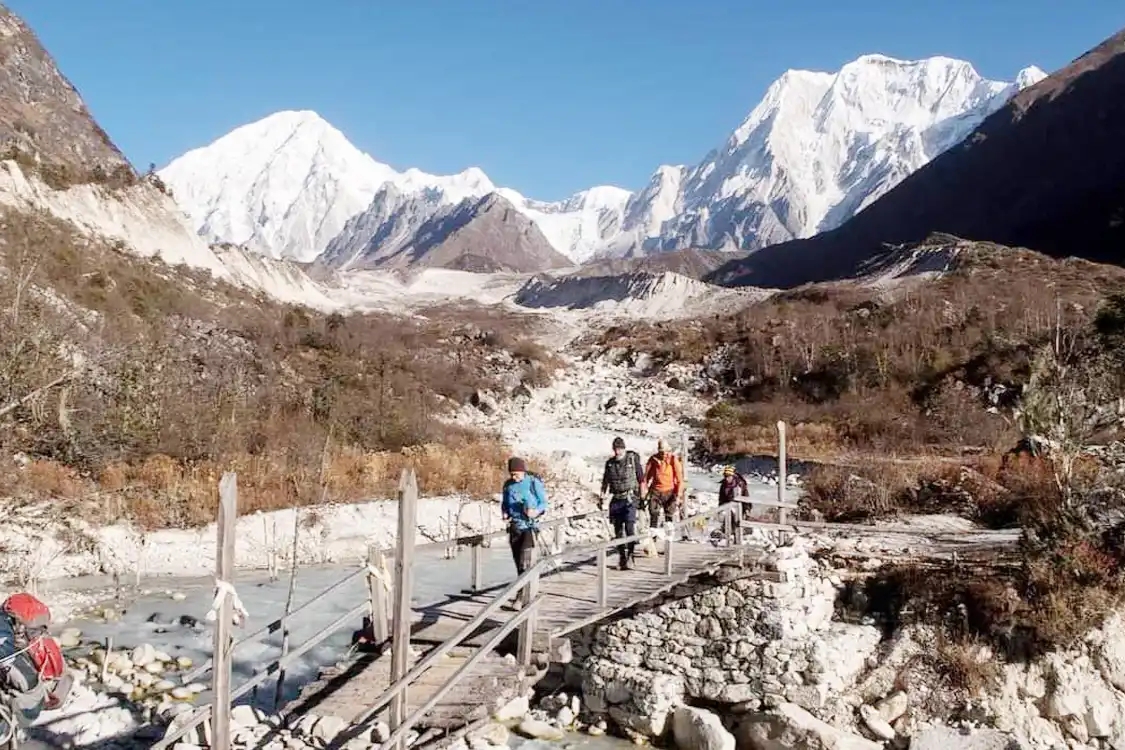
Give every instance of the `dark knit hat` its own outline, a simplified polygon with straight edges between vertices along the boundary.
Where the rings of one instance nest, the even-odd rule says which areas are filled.
[[[523,472],[527,472],[527,466],[525,460],[519,457],[511,457],[508,461],[508,472],[511,473],[519,471]]]
[[[624,439],[619,436],[614,438],[612,445],[614,449],[620,448],[624,449],[626,447]]]

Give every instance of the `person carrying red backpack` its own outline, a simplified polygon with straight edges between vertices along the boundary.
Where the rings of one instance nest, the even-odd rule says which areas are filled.
[[[0,737],[17,731],[17,725],[26,726],[36,719],[41,711],[58,709],[64,704],[73,685],[73,678],[67,669],[58,642],[46,632],[50,621],[50,611],[44,603],[29,593],[21,592],[9,596],[0,607],[0,694],[0,706],[15,708],[16,716],[0,714]]]

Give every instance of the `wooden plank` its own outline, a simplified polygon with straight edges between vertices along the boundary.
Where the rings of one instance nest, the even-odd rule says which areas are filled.
[[[408,670],[410,643],[412,586],[418,493],[417,479],[413,468],[403,471],[400,485],[398,514],[397,549],[395,564],[395,603],[392,642],[392,678],[396,681],[404,677]],[[391,703],[391,717],[390,726],[392,730],[401,728],[407,716],[407,690],[403,689],[394,696]],[[401,749],[399,745],[389,745]]]
[[[221,595],[214,632],[213,659],[215,663],[212,682],[215,707],[213,721],[213,749],[218,750],[229,750],[231,743],[231,674],[233,602],[230,595]],[[228,471],[222,476],[219,487],[220,498],[217,522],[216,557],[216,582],[218,586],[233,585],[235,546],[235,526],[237,519],[237,474]]]
[[[777,423],[778,437],[779,443],[777,499],[779,506],[779,522],[783,524],[786,522],[785,491],[787,481],[787,456],[786,425],[784,421],[779,420]]]

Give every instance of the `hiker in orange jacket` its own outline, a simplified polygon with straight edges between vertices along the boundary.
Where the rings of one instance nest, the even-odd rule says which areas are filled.
[[[644,477],[648,492],[647,498],[650,516],[650,527],[654,529],[660,526],[665,518],[670,521],[679,516],[681,496],[684,490],[683,467],[679,457],[668,450],[664,439],[659,439],[657,445],[657,452],[648,459]]]

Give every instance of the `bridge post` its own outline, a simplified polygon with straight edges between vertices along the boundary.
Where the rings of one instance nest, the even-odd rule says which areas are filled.
[[[482,587],[483,571],[483,557],[482,540],[474,540],[471,545],[471,589],[474,593],[480,591]]]
[[[231,746],[231,666],[233,645],[231,632],[233,611],[232,596],[225,595],[220,597],[214,632],[212,680],[213,690],[212,732],[213,738],[211,747],[215,750],[229,750]],[[233,472],[225,472],[218,487],[220,498],[217,522],[216,580],[230,586],[233,577],[235,549],[235,526],[237,518],[237,475]]]
[[[598,579],[597,602],[600,609],[605,609],[607,605],[608,589],[607,555],[605,546],[597,551]]]
[[[377,644],[384,645],[389,637],[388,626],[387,599],[388,590],[384,583],[371,572],[368,572],[367,576],[373,636]],[[368,550],[367,563],[370,568],[377,569],[385,567],[383,557],[376,545],[369,545]]]
[[[409,660],[411,625],[411,606],[416,526],[417,503],[419,491],[415,472],[412,468],[402,472],[399,489],[399,510],[395,567],[395,602],[393,622],[391,673],[392,683],[405,676],[409,667]],[[392,731],[404,723],[408,714],[407,687],[395,694],[391,702],[389,727]],[[403,748],[403,742],[398,742],[398,747]]]
[[[785,490],[787,482],[787,461],[786,426],[785,421],[779,420],[777,423],[779,445],[778,452],[778,490],[777,495],[779,503],[785,504]],[[779,509],[779,524],[786,524],[786,509],[783,504]]]
[[[666,575],[670,576],[673,571],[673,560],[674,538],[674,533],[667,535],[665,541],[665,562],[664,566]]]
[[[536,625],[536,611],[529,612],[519,627],[517,651],[519,662],[523,667],[528,667],[531,663]],[[532,573],[524,587],[523,603],[524,607],[530,607],[539,594],[539,563],[532,567]]]

